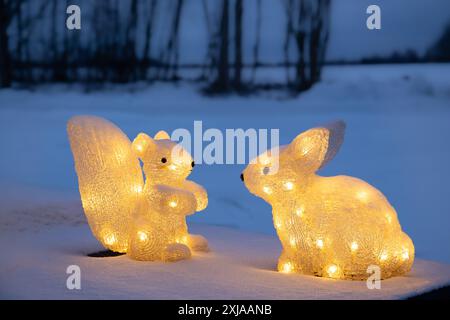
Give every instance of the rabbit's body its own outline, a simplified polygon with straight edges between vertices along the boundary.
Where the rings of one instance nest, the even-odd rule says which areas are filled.
[[[322,276],[327,274],[327,267],[331,264],[339,266],[340,277],[356,279],[366,279],[369,275],[367,269],[369,265],[380,265],[388,250],[396,256],[394,264],[390,259],[388,266],[382,267],[382,278],[388,278],[393,274],[407,272],[411,267],[413,259],[403,259],[402,254],[414,255],[414,248],[410,239],[401,229],[395,210],[379,190],[359,179],[346,176],[324,177],[316,175],[300,198],[286,199],[289,204],[286,211],[286,203],[279,205],[273,202],[273,214],[274,224],[284,249],[279,261],[279,269],[288,262],[293,270],[307,274]]]
[[[366,279],[372,274],[368,273],[368,266],[380,266],[382,279],[410,271],[414,258],[414,247],[411,240],[402,230],[395,210],[381,192],[369,184],[359,179],[346,176],[324,177],[314,174],[317,170],[333,158],[342,141],[345,126],[341,121],[328,127],[312,129],[301,134],[289,145],[278,148],[262,155],[244,170],[242,178],[250,191],[272,205],[273,218],[275,227],[283,248],[278,264],[278,271],[293,272],[343,279]]]

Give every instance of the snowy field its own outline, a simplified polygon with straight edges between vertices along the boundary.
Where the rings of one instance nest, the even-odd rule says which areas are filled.
[[[129,278],[150,273],[171,275],[179,272],[189,278],[189,274],[180,270],[187,264],[201,264],[211,258],[217,267],[223,257],[230,257],[227,261],[254,259],[246,262],[255,269],[250,278],[254,286],[239,289],[239,278],[225,279],[226,271],[220,279],[231,282],[220,297],[238,298],[263,297],[310,298],[321,297],[358,297],[355,285],[335,285],[335,293],[320,279],[279,275],[272,273],[279,249],[272,224],[270,207],[247,192],[239,178],[243,165],[197,165],[190,179],[206,186],[211,202],[206,210],[189,218],[198,228],[211,236],[216,245],[212,255],[176,264],[165,270],[158,264],[139,264],[122,257],[100,260],[83,256],[88,250],[97,249],[81,211],[73,163],[65,130],[67,119],[76,114],[93,114],[111,119],[131,137],[142,131],[153,134],[162,129],[170,132],[177,128],[193,129],[193,120],[203,120],[203,128],[279,128],[281,144],[287,143],[300,132],[318,124],[339,118],[347,122],[346,139],[340,153],[321,173],[325,175],[345,174],[362,178],[382,190],[396,209],[403,228],[414,241],[417,258],[450,264],[450,207],[448,182],[450,178],[450,65],[404,65],[400,66],[329,67],[325,69],[323,81],[308,92],[294,99],[288,99],[279,93],[264,93],[258,96],[213,98],[201,96],[193,84],[168,85],[160,84],[135,89],[110,87],[99,92],[85,93],[81,88],[60,86],[44,86],[31,91],[5,90],[0,91],[0,235],[0,243],[3,253],[0,259],[0,298],[69,297],[63,290],[65,282],[65,265],[78,264],[95,273],[119,272],[116,284],[105,275],[97,279],[110,283],[99,288],[121,288],[115,297],[205,298],[205,293],[194,290],[194,280],[183,283],[177,275],[184,296],[177,296],[168,284],[156,281],[150,284],[162,290],[158,296],[152,288],[125,287]],[[423,280],[397,283],[400,288],[411,282],[410,292],[416,292],[450,283],[450,266],[418,261],[410,277]],[[86,275],[86,288],[78,294],[102,298],[101,290],[97,288],[95,275]],[[284,296],[274,289],[258,296],[256,283],[270,287],[272,283],[291,285]],[[309,283],[313,289],[315,280],[322,289],[316,295],[294,290],[293,284]],[[373,298],[403,297],[408,295],[407,290],[394,290],[382,290]],[[247,254],[250,247],[263,254],[260,261],[256,254]],[[124,265],[134,265],[133,269],[121,276]],[[371,297],[366,289],[359,297]],[[245,242],[228,238],[234,234]],[[267,77],[277,76],[268,72]]]

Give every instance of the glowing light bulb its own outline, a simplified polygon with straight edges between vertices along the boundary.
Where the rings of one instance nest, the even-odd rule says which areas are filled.
[[[105,244],[109,245],[113,245],[115,244],[117,240],[114,234],[108,234],[104,236],[104,240]]]
[[[169,204],[169,206],[173,208],[177,207],[177,202],[175,201],[170,201]]]
[[[389,224],[390,223],[392,222],[392,218],[390,214],[386,214],[386,218]]]
[[[292,247],[296,247],[296,239],[292,237],[291,239],[290,237],[290,244]]]
[[[316,242],[316,246],[321,249],[323,248],[324,244],[323,240],[321,239],[317,239]]]
[[[288,181],[283,184],[285,185],[283,185],[285,190],[292,190],[294,188],[294,184],[290,181]]]
[[[335,275],[338,270],[338,267],[334,264],[332,264],[328,266],[327,269],[328,274],[331,276]]]
[[[137,151],[142,152],[143,150],[143,146],[140,144],[136,144],[136,146],[135,146],[137,150]]]
[[[281,224],[280,220],[276,219],[274,222],[275,226],[278,228],[280,228],[282,226],[282,222]]]
[[[363,201],[367,201],[368,197],[368,193],[366,191],[362,190],[361,190],[357,192],[356,196],[359,200]]]
[[[351,251],[353,251],[353,252],[357,250],[359,246],[358,246],[357,242],[353,241],[351,244],[350,249],[351,247]]]
[[[380,256],[380,261],[386,261],[388,258],[388,254],[384,251],[383,251]]]
[[[140,241],[146,241],[148,238],[147,233],[142,231],[138,231],[137,234]]]
[[[264,185],[263,190],[266,194],[271,194],[272,193],[272,189],[270,187],[266,186],[265,187]]]
[[[295,213],[296,213],[297,216],[302,217],[304,213],[304,209],[301,207],[299,208],[297,208]]]
[[[286,262],[282,265],[282,269],[281,271],[285,273],[289,273],[292,272],[293,268],[292,264],[290,262]]]
[[[181,238],[177,238],[175,241],[176,243],[187,244],[187,240],[188,240],[187,236],[182,236]]]
[[[406,250],[402,253],[401,258],[404,260],[408,260],[409,258],[409,254],[408,250]]]

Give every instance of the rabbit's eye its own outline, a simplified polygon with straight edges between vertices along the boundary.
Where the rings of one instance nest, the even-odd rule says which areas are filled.
[[[263,174],[266,175],[270,172],[270,168],[268,167],[264,167],[263,170]]]
[[[167,160],[164,156],[161,160],[162,163],[166,163],[167,161]]]

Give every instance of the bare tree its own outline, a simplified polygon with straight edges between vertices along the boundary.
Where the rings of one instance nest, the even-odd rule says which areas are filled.
[[[153,27],[155,18],[155,14],[157,6],[157,0],[150,0],[148,16],[146,24],[145,33],[145,42],[142,56],[141,71],[141,79],[145,79],[145,76],[149,66],[151,66],[151,50],[153,35]]]
[[[284,46],[285,63],[287,70],[287,80],[290,85],[291,81],[289,75],[290,62],[289,59],[290,43],[293,39],[297,53],[297,60],[295,63],[295,79],[293,87],[296,91],[308,90],[313,84],[319,80],[328,40],[330,0],[285,0],[284,3],[287,20],[286,35]]]
[[[262,20],[261,15],[262,7],[261,0],[257,0],[256,5],[257,5],[256,20],[255,37],[255,41],[253,47],[253,64],[251,80],[253,83],[254,79],[255,81],[256,71],[260,64],[259,59],[259,51],[261,39],[261,30]]]
[[[182,15],[182,11],[184,4],[184,0],[176,0],[176,2],[171,22],[169,35],[168,40],[164,49],[160,57],[160,61],[163,65],[162,70],[162,74],[158,77],[168,80],[178,80],[179,54],[179,29],[181,21]]]
[[[235,48],[234,46],[235,51],[234,72],[234,88],[237,90],[241,90],[241,82],[242,64],[243,66],[242,59],[242,28],[243,4],[243,0],[236,0],[235,5]]]
[[[218,54],[217,64],[212,67],[216,69],[216,77],[209,89],[209,91],[214,92],[221,92],[228,91],[230,87],[229,84],[229,0],[222,0],[221,14],[219,31],[217,35],[219,39]]]
[[[12,20],[12,18],[17,11],[20,3],[13,0],[0,0],[0,87],[7,87],[11,86],[13,77],[12,72],[12,62],[10,50],[10,45],[8,37],[8,29]]]

